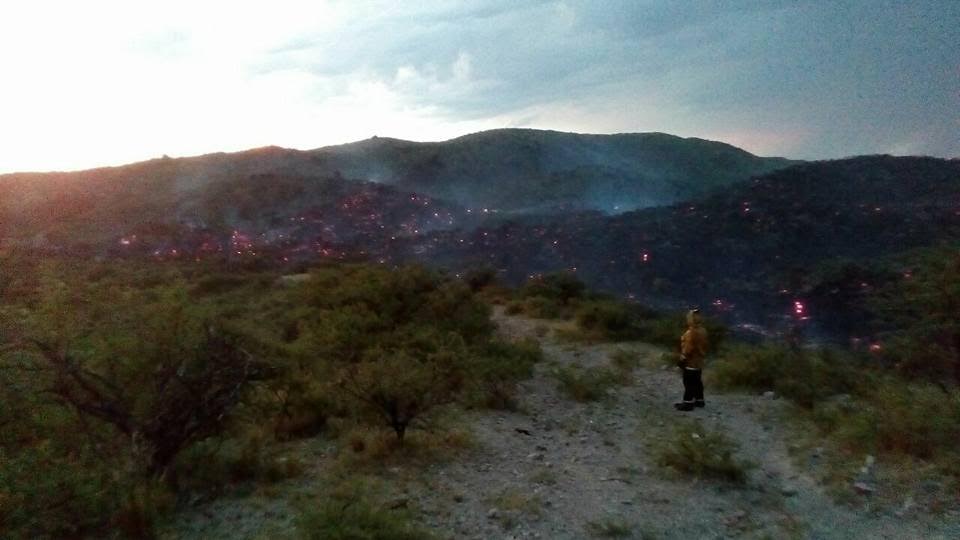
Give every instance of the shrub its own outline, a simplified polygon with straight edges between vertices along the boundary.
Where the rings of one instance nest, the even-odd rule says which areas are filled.
[[[829,350],[799,350],[776,345],[752,346],[739,345],[725,352],[708,371],[710,379],[721,388],[760,391],[772,390],[794,401],[807,409],[830,396],[856,391],[858,385],[857,362],[854,357]]]
[[[402,444],[407,428],[416,420],[437,406],[454,401],[462,383],[461,372],[456,363],[458,356],[454,350],[439,348],[417,357],[403,350],[371,350],[366,353],[363,361],[342,368],[339,377],[339,387],[363,410],[385,422],[395,433],[398,441]]]
[[[516,387],[518,381],[531,377],[535,364],[542,360],[543,355],[538,342],[532,339],[527,339],[511,343],[494,340],[480,351],[476,360],[471,363],[467,396],[467,403],[494,409],[516,410]]]
[[[182,453],[177,459],[169,477],[170,482],[180,490],[191,490],[218,493],[230,485],[245,482],[272,483],[299,475],[303,469],[303,464],[296,458],[279,454],[277,447],[272,446],[273,434],[260,430],[252,430],[237,437],[225,438],[210,438],[194,445]]]
[[[312,540],[358,540],[362,539],[391,540],[426,540],[433,537],[429,532],[415,525],[408,511],[401,509],[389,509],[366,493],[364,488],[358,483],[352,483],[338,489],[327,499],[319,502],[317,506],[303,509],[296,524],[302,538]]]
[[[558,272],[541,275],[529,280],[520,290],[521,297],[536,297],[554,300],[561,305],[568,305],[572,300],[582,298],[586,290],[586,285],[572,273],[566,272]]]
[[[639,355],[635,352],[623,349],[618,349],[610,354],[610,360],[615,368],[623,372],[630,372],[634,369],[639,366],[640,362]]]
[[[734,455],[738,450],[738,445],[722,433],[709,431],[699,422],[682,423],[674,431],[673,437],[662,444],[657,450],[657,458],[660,465],[669,467],[687,476],[719,480],[735,483],[744,483],[747,478],[747,472],[752,466],[749,462],[738,460]]]
[[[583,330],[604,339],[630,339],[636,335],[636,328],[632,317],[625,305],[610,301],[589,301],[581,304],[576,313],[576,320],[579,327]]]
[[[505,313],[509,315],[517,315],[523,313],[524,309],[524,305],[522,301],[516,300],[510,300],[506,305],[505,309]]]
[[[593,536],[604,538],[628,538],[633,536],[633,526],[622,518],[608,518],[601,521],[592,521],[587,524],[587,531]]]
[[[495,269],[488,267],[472,269],[465,272],[462,279],[469,287],[474,292],[478,292],[496,283],[497,274]]]
[[[595,401],[605,397],[609,389],[622,382],[622,376],[606,367],[581,368],[572,366],[563,366],[555,371],[554,374],[561,390],[574,400],[582,402]]]
[[[815,409],[813,417],[823,429],[834,435],[841,445],[856,452],[868,452],[876,454],[899,454],[926,460],[955,456],[960,452],[956,444],[960,437],[960,395],[944,393],[942,389],[930,384],[910,383],[891,377],[878,378],[870,394],[852,402],[849,407],[842,408],[830,403],[822,404]]]
[[[541,319],[556,319],[565,318],[565,311],[563,305],[556,299],[535,296],[523,300],[522,305],[522,313],[529,317]]]

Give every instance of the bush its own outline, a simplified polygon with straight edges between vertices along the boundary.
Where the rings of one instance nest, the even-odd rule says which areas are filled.
[[[467,400],[469,404],[495,409],[508,410],[515,410],[517,406],[516,399],[516,386],[518,381],[531,377],[534,365],[542,360],[543,354],[538,342],[532,339],[526,339],[521,341],[511,343],[499,341],[493,341],[480,351],[477,360],[471,363]]]
[[[951,456],[955,459],[960,458],[957,442],[960,438],[960,395],[944,393],[942,389],[930,384],[910,383],[891,377],[877,379],[869,395],[854,400],[845,408],[833,403],[820,404],[814,411],[813,417],[820,427],[835,437],[843,447],[858,453],[867,452],[878,455],[887,454],[904,455],[926,460],[939,459]]]
[[[576,312],[576,320],[579,327],[588,333],[603,339],[630,339],[636,336],[636,327],[630,313],[625,305],[610,301],[589,301],[581,304]]]
[[[721,433],[708,431],[699,421],[680,424],[674,431],[673,437],[661,445],[657,450],[657,460],[660,465],[672,468],[682,474],[693,477],[718,480],[741,484],[747,480],[747,471],[753,466],[748,462],[737,459],[734,455],[739,449],[736,443]]]
[[[587,286],[572,273],[566,272],[557,272],[542,275],[529,280],[520,290],[521,297],[536,297],[553,300],[564,306],[568,305],[575,299],[583,298]]]
[[[521,307],[521,312],[528,317],[542,319],[560,319],[566,317],[566,311],[561,303],[556,299],[541,297],[531,297],[523,300]]]
[[[365,492],[365,488],[358,483],[352,483],[339,488],[326,500],[322,501],[315,507],[302,510],[297,523],[301,538],[312,540],[426,540],[434,536],[414,524],[409,512],[401,509],[388,509]]]
[[[593,536],[604,538],[628,538],[633,536],[633,525],[621,518],[608,518],[601,521],[592,521],[587,524],[587,531]]]
[[[614,367],[622,372],[628,373],[640,365],[639,357],[637,353],[622,349],[618,349],[610,354],[610,359]]]
[[[720,388],[748,390],[760,392],[770,390],[789,398],[808,409],[828,397],[856,391],[862,375],[858,375],[858,362],[854,357],[831,350],[798,350],[776,345],[753,346],[739,345],[725,352],[712,366],[708,373],[711,381]]]
[[[571,366],[565,366],[558,369],[554,372],[560,389],[574,400],[582,402],[593,401],[606,397],[609,389],[623,382],[623,376],[605,367],[582,368]]]
[[[253,430],[238,437],[222,439],[218,438],[210,438],[194,445],[178,456],[169,478],[170,482],[180,490],[205,491],[213,493],[220,493],[228,486],[244,482],[272,483],[297,476],[303,471],[303,465],[298,459],[280,454],[272,444],[272,434],[258,430]]]

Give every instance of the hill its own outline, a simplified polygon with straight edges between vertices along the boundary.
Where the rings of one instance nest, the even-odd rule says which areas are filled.
[[[230,154],[220,153],[188,158],[162,158],[124,166],[65,173],[28,173],[0,175],[0,223],[7,227],[0,235],[21,237],[51,236],[55,244],[70,243],[70,238],[80,236],[93,243],[121,235],[147,222],[193,222],[231,204],[221,198],[208,207],[197,202],[215,199],[217,193],[236,193],[245,189],[227,184],[249,185],[249,179],[264,174],[302,180],[301,194],[311,197],[318,185],[313,179],[345,178],[391,185],[400,192],[413,192],[478,210],[485,207],[504,212],[524,211],[533,207],[620,210],[667,203],[788,164],[780,158],[760,158],[726,144],[657,134],[589,135],[528,130],[494,130],[439,143],[422,143],[380,138],[304,152],[271,147]],[[261,213],[290,217],[298,210],[267,194],[275,204],[261,208]],[[257,184],[257,196],[266,195],[270,188]],[[221,217],[229,222],[230,212]]]
[[[451,200],[466,206],[495,208],[502,211],[541,211],[567,207],[615,212],[664,204],[704,194],[710,190],[789,165],[790,161],[780,158],[761,158],[727,144],[695,138],[683,138],[661,133],[591,135],[524,129],[503,129],[482,132],[439,143],[420,143],[377,137],[356,143],[312,151],[311,155],[328,170],[340,170],[345,176],[372,179],[413,191]]]
[[[462,235],[441,231],[414,241],[435,263],[455,268],[486,265],[496,269],[510,282],[518,282],[538,273],[560,270],[573,271],[588,284],[652,304],[699,304],[748,318],[791,315],[795,301],[816,290],[825,273],[813,271],[841,258],[864,264],[918,247],[960,239],[960,163],[956,160],[878,156],[863,157],[802,164],[751,179],[699,200],[610,216],[588,212],[567,216],[564,220],[516,221]],[[876,286],[860,279],[857,273],[856,287]],[[826,296],[840,283],[827,287]]]

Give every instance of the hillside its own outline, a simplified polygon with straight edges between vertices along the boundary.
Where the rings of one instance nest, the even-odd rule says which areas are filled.
[[[310,200],[323,193],[315,179],[344,178],[392,185],[400,192],[414,192],[480,211],[485,207],[502,212],[527,210],[532,207],[619,210],[667,203],[785,165],[788,161],[776,158],[760,158],[725,144],[658,134],[588,135],[528,130],[494,130],[439,143],[420,143],[380,138],[304,152],[271,147],[230,154],[223,153],[187,158],[163,158],[129,165],[66,173],[28,173],[0,175],[0,233],[2,237],[34,238],[39,234],[51,235],[51,244],[70,244],[80,235],[82,241],[95,243],[122,235],[146,222],[168,225],[200,219],[231,222],[231,200],[216,197],[243,191],[253,176],[266,175],[304,180],[298,190]],[[279,217],[294,217],[299,204],[283,204],[276,196],[258,212]],[[260,185],[250,189],[258,197],[271,191]]]
[[[452,233],[436,233],[419,241],[412,249],[426,251],[435,263],[456,268],[486,265],[499,270],[508,281],[516,283],[543,271],[570,270],[591,285],[649,303],[685,304],[696,303],[745,318],[787,316],[795,299],[816,287],[817,267],[838,258],[869,261],[918,247],[960,238],[960,162],[955,160],[869,156],[840,160],[802,164],[761,176],[696,201],[610,216],[590,212],[572,215],[563,220],[509,223],[459,236]]]
[[[445,199],[422,194],[440,192],[446,173],[463,178],[457,185],[523,200],[520,178],[524,172],[559,170],[603,146],[610,163],[627,163],[610,157],[618,144],[623,156],[642,147],[655,154],[653,141],[661,141],[660,156],[675,167],[694,166],[672,153],[677,143],[731,149],[718,143],[684,140],[662,135],[587,136],[518,130],[488,132],[437,144],[378,139],[306,153],[274,148],[177,160],[168,158],[121,167],[76,173],[7,176],[0,179],[0,245],[88,255],[140,255],[192,259],[215,257],[269,264],[288,264],[328,258],[365,259],[392,264],[416,261],[456,272],[488,265],[513,285],[540,273],[569,269],[591,286],[653,305],[673,307],[695,303],[708,307],[736,322],[778,326],[791,316],[794,301],[808,301],[809,315],[844,336],[858,294],[899,276],[902,270],[886,264],[880,272],[871,263],[916,248],[960,238],[960,161],[933,158],[873,156],[797,164],[724,187],[685,202],[610,215],[583,204],[520,213],[474,207],[456,202],[485,195],[460,193]],[[388,170],[408,171],[388,179],[359,167],[393,163]],[[442,167],[414,173],[413,165],[443,154]],[[498,162],[478,158],[491,155],[511,156]],[[480,181],[483,174],[500,175],[496,182]],[[551,185],[562,191],[567,184],[558,179]],[[380,178],[390,183],[365,182],[364,177]],[[570,199],[587,201],[581,192]],[[309,171],[334,170],[324,176]]]
[[[404,189],[451,200],[467,206],[496,208],[502,211],[524,211],[549,210],[567,206],[578,209],[597,209],[613,212],[664,204],[704,194],[710,190],[789,165],[790,161],[780,158],[761,158],[724,143],[657,133],[590,135],[523,129],[503,129],[478,133],[439,143],[418,143],[386,138],[375,138],[351,144],[312,151],[311,155],[328,170],[339,170],[349,177],[367,178],[399,186]]]

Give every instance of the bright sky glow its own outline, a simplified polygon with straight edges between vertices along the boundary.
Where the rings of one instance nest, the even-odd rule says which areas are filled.
[[[5,4],[0,22],[0,171],[76,169],[149,159],[164,154],[180,156],[272,145],[305,149],[382,135],[415,140],[440,140],[496,127],[530,127],[586,132],[658,131],[723,140],[762,155],[823,158],[865,153],[960,155],[960,1],[890,2],[875,0],[840,2],[721,2],[581,1],[300,1],[242,2],[169,0],[165,2],[33,0]]]

